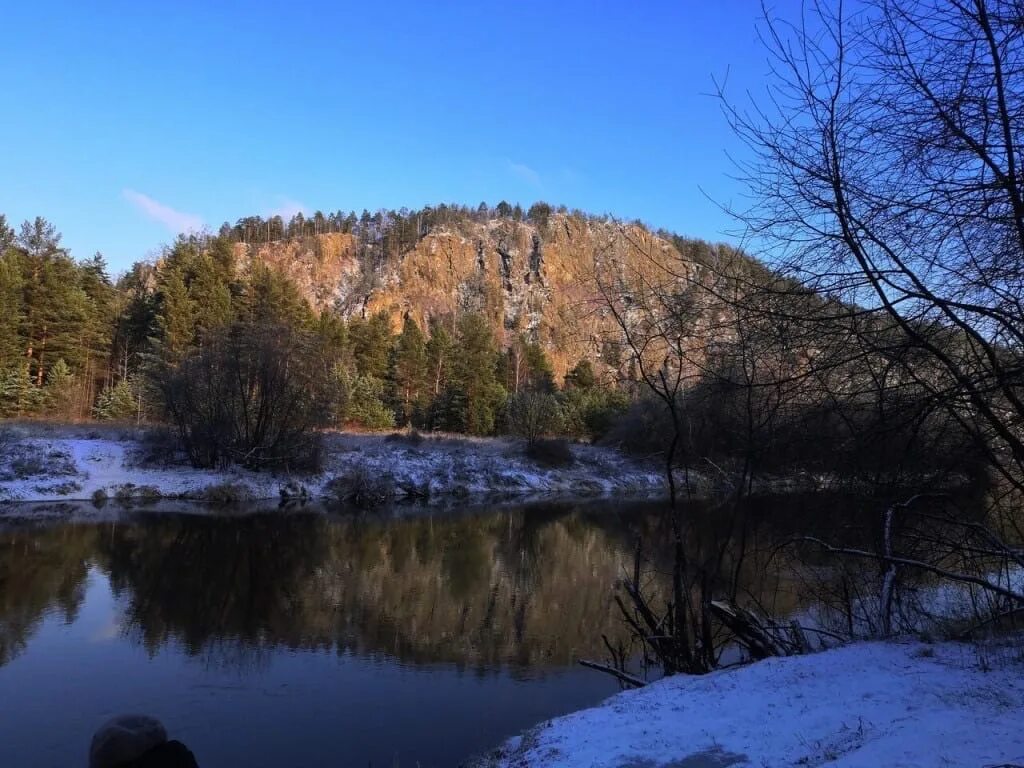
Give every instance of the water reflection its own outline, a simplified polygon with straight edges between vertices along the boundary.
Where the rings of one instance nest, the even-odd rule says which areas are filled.
[[[622,628],[611,598],[616,580],[630,569],[638,539],[655,562],[651,578],[658,579],[659,545],[668,540],[667,523],[658,506],[647,504],[609,504],[584,506],[551,505],[476,514],[394,517],[387,515],[259,514],[227,517],[192,514],[147,515],[114,522],[12,527],[0,531],[0,665],[8,662],[24,648],[43,615],[56,610],[71,622],[84,596],[83,584],[91,567],[107,575],[121,612],[119,623],[127,638],[153,653],[171,643],[189,655],[230,662],[271,649],[328,649],[371,656],[381,654],[414,664],[449,663],[480,670],[500,666],[538,668],[570,664],[583,655],[603,656],[602,633],[614,640]],[[762,502],[744,511],[742,551],[723,559],[724,576],[744,594],[781,613],[789,612],[798,596],[783,590],[787,565],[772,547],[801,508],[790,498],[786,515]],[[723,541],[735,547],[737,522],[692,509],[691,563],[718,557]]]
[[[385,765],[451,765],[541,720],[597,701],[617,688],[611,678],[576,667],[578,657],[604,658],[603,634],[613,643],[627,636],[613,598],[615,582],[631,569],[638,540],[647,555],[651,590],[668,574],[669,522],[657,504],[546,505],[458,514],[363,514],[281,513],[219,516],[204,514],[129,514],[118,521],[7,525],[0,529],[0,700],[20,701],[0,725],[0,764],[62,765],[79,752],[99,719],[124,709],[150,711],[173,725],[208,765],[324,764]],[[751,504],[737,516],[698,506],[689,510],[688,561],[721,563],[721,579],[776,613],[788,613],[802,600],[791,582],[792,568],[773,547],[788,530],[812,530],[823,506],[792,498]],[[720,557],[740,533],[745,546]],[[32,762],[42,742],[52,754]],[[349,759],[335,759],[343,746]]]
[[[43,615],[57,608],[71,621],[82,600],[84,583],[90,566],[106,574],[120,607],[122,632],[152,653],[167,644],[178,644],[188,655],[238,659],[241,652],[271,648],[322,649],[386,655],[417,664],[448,662],[482,670],[499,665],[530,667],[571,664],[577,656],[600,651],[600,633],[612,630],[611,588],[631,557],[628,527],[617,517],[562,507],[454,517],[416,517],[398,521],[370,516],[274,515],[211,517],[190,514],[157,516],[129,522],[15,528],[0,532],[0,663],[7,663],[23,648]]]

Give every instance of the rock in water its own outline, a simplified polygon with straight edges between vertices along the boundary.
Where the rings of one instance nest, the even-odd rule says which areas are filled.
[[[120,715],[106,722],[97,730],[92,739],[89,755],[89,768],[112,768],[133,762],[155,747],[167,742],[168,736],[164,726],[156,719],[143,715]]]

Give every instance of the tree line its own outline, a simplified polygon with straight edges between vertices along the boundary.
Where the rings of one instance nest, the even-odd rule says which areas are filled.
[[[264,217],[256,215],[242,217],[233,224],[224,222],[218,232],[219,236],[235,242],[258,244],[293,238],[312,237],[327,234],[351,234],[366,242],[382,243],[400,253],[437,228],[470,221],[481,223],[501,218],[530,223],[540,228],[545,227],[552,213],[570,214],[566,206],[555,207],[543,201],[534,202],[527,210],[520,205],[502,201],[493,206],[483,201],[476,207],[454,204],[443,204],[415,209],[403,208],[395,210],[382,209],[374,212],[365,209],[358,216],[355,211],[326,213],[319,210],[308,216],[299,211],[286,220],[279,215]],[[575,208],[571,215],[583,218],[591,218]]]
[[[39,217],[16,233],[3,221],[3,252],[0,256],[0,291],[5,309],[0,326],[0,416],[9,417],[44,416],[61,419],[169,419],[179,426],[194,462],[205,465],[237,460],[254,466],[288,462],[283,445],[324,426],[382,429],[404,427],[485,435],[509,431],[535,438],[552,433],[594,436],[607,427],[610,414],[625,407],[626,396],[609,382],[599,382],[588,360],[583,360],[559,383],[541,346],[524,334],[500,344],[487,318],[473,313],[436,318],[424,329],[407,315],[396,329],[386,314],[347,318],[335,310],[315,311],[286,276],[258,263],[243,272],[236,263],[234,241],[227,236],[181,235],[155,263],[139,262],[115,282],[100,255],[78,263],[65,251],[54,225]],[[232,433],[229,446],[211,432]]]

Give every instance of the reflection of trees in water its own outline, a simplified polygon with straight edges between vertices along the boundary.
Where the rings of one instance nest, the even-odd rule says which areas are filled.
[[[429,515],[398,520],[370,515],[347,517],[277,514],[240,517],[155,516],[141,522],[13,530],[0,535],[0,662],[22,647],[48,606],[57,606],[69,616],[77,609],[90,562],[106,571],[123,612],[121,623],[128,635],[152,652],[171,642],[210,665],[262,666],[276,648],[314,648],[388,655],[416,663],[451,663],[482,670],[501,664],[538,667],[569,664],[580,656],[603,656],[602,634],[625,634],[612,600],[614,584],[632,564],[634,540],[640,535],[657,571],[659,542],[668,541],[666,522],[650,505],[532,506],[516,511],[450,517]],[[793,594],[779,589],[785,564],[766,558],[777,535],[765,522],[779,514],[755,509],[750,516],[746,555],[725,561],[747,593],[761,600],[778,597],[772,606],[781,612],[793,607]],[[729,542],[734,525],[694,513],[693,562]]]
[[[228,646],[234,641],[255,648],[264,644],[294,647],[310,647],[310,635],[305,629],[308,598],[302,593],[323,557],[323,538],[314,519],[263,515],[236,519],[221,517],[183,516],[157,518],[144,524],[119,526],[114,535],[103,541],[101,554],[114,592],[123,602],[123,624],[151,653],[172,639],[192,655],[198,655],[215,640]]]
[[[47,612],[57,611],[67,623],[75,620],[84,597],[89,561],[95,551],[95,529],[91,527],[64,526],[22,528],[0,531],[0,667],[21,653]]]

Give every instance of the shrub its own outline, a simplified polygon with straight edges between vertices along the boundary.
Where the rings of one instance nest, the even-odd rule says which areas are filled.
[[[667,408],[663,403],[652,398],[644,398],[635,402],[614,419],[602,439],[603,443],[617,446],[630,453],[648,455],[664,452],[672,437],[672,425]]]
[[[132,458],[135,464],[142,467],[162,467],[174,464],[176,454],[180,454],[180,443],[178,437],[171,428],[159,426],[143,430],[141,436],[137,442],[138,447]]]
[[[385,439],[386,442],[394,442],[401,443],[412,446],[421,446],[425,439],[424,436],[418,431],[414,429],[407,432],[395,432],[388,435]]]
[[[539,439],[527,444],[526,455],[540,465],[545,467],[558,468],[570,466],[574,460],[570,445],[566,439]]]
[[[563,418],[562,428],[566,434],[597,440],[605,436],[629,408],[629,400],[626,394],[617,390],[611,390],[588,388],[571,388],[562,393],[561,402]]]
[[[510,432],[523,437],[532,444],[542,437],[557,431],[560,427],[562,414],[557,400],[553,395],[540,392],[520,392],[510,397],[507,401],[505,415],[506,425]]]
[[[42,494],[53,494],[61,496],[68,496],[81,490],[82,486],[78,483],[74,481],[66,481],[59,483],[55,483],[48,485],[43,485],[35,486],[34,490]]]
[[[99,488],[94,491],[91,496],[91,500],[93,505],[98,508],[102,508],[107,502],[109,497],[105,489]]]
[[[137,486],[131,483],[127,483],[117,486],[115,493],[115,499],[121,504],[126,506],[136,501],[143,504],[152,503],[161,499],[162,495],[159,489],[154,486],[149,485]]]
[[[10,464],[11,471],[16,478],[23,479],[47,474],[47,465],[41,455],[32,453],[19,456],[12,460]]]
[[[287,324],[255,321],[237,324],[219,333],[208,335],[202,348],[194,350],[176,366],[165,365],[155,375],[167,411],[194,467],[218,467],[234,462],[251,469],[278,468],[317,471],[322,458],[319,428],[328,422],[330,401],[314,336]]]
[[[360,464],[349,469],[345,474],[335,477],[326,484],[325,490],[330,497],[339,502],[354,504],[358,506],[372,506],[382,503],[395,496],[395,488],[394,481],[390,476],[372,472],[366,467]]]
[[[136,498],[141,502],[145,504],[152,503],[161,499],[162,497],[162,493],[157,487],[149,485],[138,486],[135,494]]]
[[[126,483],[116,487],[114,498],[122,505],[126,505],[130,504],[133,498],[134,484]]]
[[[208,503],[220,506],[227,506],[236,504],[247,499],[249,494],[248,490],[244,485],[237,483],[224,482],[207,486],[201,493],[202,499]]]

